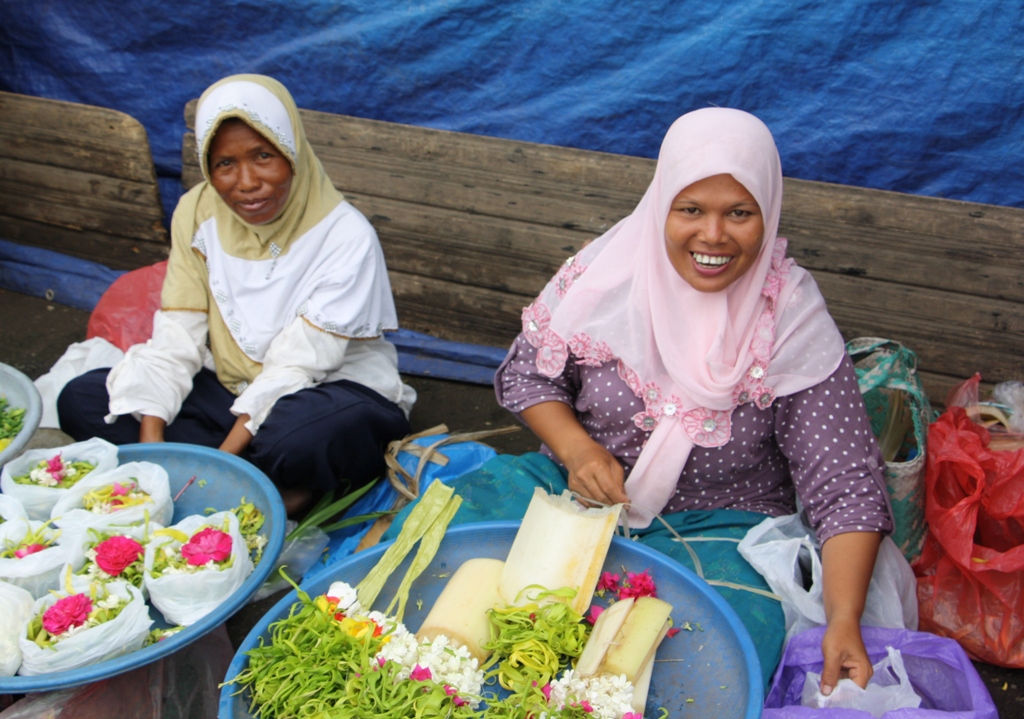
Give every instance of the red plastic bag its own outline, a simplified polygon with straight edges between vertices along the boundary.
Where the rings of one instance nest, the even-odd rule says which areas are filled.
[[[87,339],[97,337],[105,339],[126,352],[132,345],[146,342],[152,335],[153,315],[160,307],[160,296],[168,262],[164,261],[125,274],[116,279],[104,293],[91,314],[87,328]]]
[[[1007,667],[1024,668],[1024,451],[992,451],[989,431],[972,421],[963,407],[951,407],[929,429],[926,477],[926,514],[929,530],[922,556],[913,566],[917,577],[921,629],[956,639],[975,659]]]

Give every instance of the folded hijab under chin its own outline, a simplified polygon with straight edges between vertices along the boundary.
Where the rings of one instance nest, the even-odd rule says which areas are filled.
[[[523,315],[524,334],[537,350],[537,369],[550,376],[559,375],[570,352],[582,364],[595,366],[617,358],[618,372],[645,405],[633,419],[638,426],[652,432],[625,485],[631,500],[630,523],[645,528],[670,500],[693,445],[716,447],[730,441],[733,408],[749,401],[766,408],[777,398],[812,387],[832,375],[844,355],[844,343],[811,276],[785,257],[786,240],[777,237],[783,188],[780,160],[771,132],[757,117],[738,110],[709,107],[680,117],[665,135],[652,182],[634,212],[567,262]],[[714,293],[700,293],[675,272],[665,249],[664,228],[671,203],[681,190],[700,180],[719,174],[733,175],[756,199],[765,222],[761,253],[748,271],[728,288]]]

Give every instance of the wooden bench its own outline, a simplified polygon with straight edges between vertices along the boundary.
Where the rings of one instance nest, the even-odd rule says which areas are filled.
[[[567,257],[633,210],[653,175],[654,160],[465,134],[302,110],[307,136],[336,186],[368,217],[378,231],[385,252],[402,325],[447,339],[505,347],[520,329],[520,313]],[[1024,378],[1024,210],[786,178],[780,234],[789,238],[792,257],[813,273],[845,338],[879,336],[898,340],[918,353],[920,374],[931,401],[941,404],[951,386],[979,370],[986,383]],[[183,183],[188,188],[201,180],[192,132],[183,141]],[[194,100],[186,108],[186,124],[194,127]]]
[[[114,269],[131,269],[165,259],[170,245],[146,131],[137,120],[121,112],[98,107],[0,92],[0,238],[37,246],[98,262]]]

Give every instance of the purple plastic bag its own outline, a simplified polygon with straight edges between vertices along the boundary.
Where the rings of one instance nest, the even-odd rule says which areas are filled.
[[[886,719],[998,719],[998,714],[987,688],[964,651],[956,641],[923,632],[862,626],[862,636],[872,664],[876,663],[886,656],[886,646],[892,646],[900,651],[913,688],[922,699],[920,707],[895,710],[883,714]],[[818,627],[794,635],[787,645],[766,699],[762,719],[874,719],[869,712],[847,709],[814,709],[800,705],[805,676],[809,672],[821,673],[823,666],[821,643],[826,627]]]

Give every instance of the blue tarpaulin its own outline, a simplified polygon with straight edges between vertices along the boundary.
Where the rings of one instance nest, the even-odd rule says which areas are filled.
[[[1024,207],[1024,52],[1024,11],[1019,0],[938,0],[895,4],[886,0],[652,0],[648,2],[531,0],[433,0],[377,3],[353,0],[181,0],[171,3],[148,0],[0,0],[0,89],[110,107],[135,116],[147,127],[170,213],[177,195],[184,103],[220,77],[237,72],[263,72],[284,81],[302,107],[447,129],[654,158],[665,130],[680,113],[708,105],[739,107],[761,116],[775,133],[787,176],[989,203]]]

